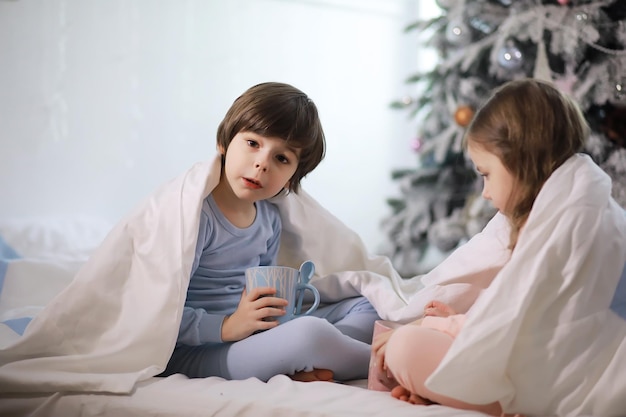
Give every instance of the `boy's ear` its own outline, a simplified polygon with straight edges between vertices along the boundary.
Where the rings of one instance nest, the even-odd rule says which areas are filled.
[[[222,145],[220,144],[217,145],[217,150],[221,155],[225,155],[226,152],[225,151]]]

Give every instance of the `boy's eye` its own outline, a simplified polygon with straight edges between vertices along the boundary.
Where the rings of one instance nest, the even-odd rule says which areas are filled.
[[[259,146],[257,141],[248,139],[247,142],[248,146],[254,147],[258,147]]]
[[[278,155],[277,158],[277,159],[280,163],[287,164],[290,162],[288,158],[286,156],[282,155]]]

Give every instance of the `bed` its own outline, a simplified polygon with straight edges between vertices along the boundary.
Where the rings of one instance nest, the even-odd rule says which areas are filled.
[[[76,392],[0,394],[0,415],[5,416],[161,416],[361,416],[391,415],[396,416],[473,416],[481,413],[463,412],[439,406],[417,408],[390,397],[389,393],[367,389],[367,380],[356,380],[344,384],[319,382],[315,383],[295,382],[285,376],[276,376],[266,383],[253,379],[238,381],[227,381],[220,378],[190,379],[179,374],[167,378],[147,377],[136,384],[128,394],[115,394],[92,392]],[[3,346],[20,337],[27,326],[58,293],[68,286],[76,273],[109,232],[112,225],[99,218],[83,217],[79,218],[41,218],[11,219],[0,222],[0,321],[4,326],[0,328],[0,338]],[[19,282],[4,278],[9,264],[14,268],[22,269]]]
[[[127,372],[90,367],[88,355],[76,354],[76,359],[57,367],[41,363],[15,371],[10,369],[11,363],[5,364],[0,373],[0,416],[109,416],[113,417],[126,416],[349,416],[411,415],[440,416],[481,415],[473,412],[463,412],[439,406],[417,408],[392,398],[388,392],[367,389],[367,380],[357,380],[344,383],[315,382],[311,383],[295,382],[285,376],[277,376],[265,383],[255,379],[229,381],[219,378],[190,379],[182,375],[174,375],[166,378],[154,377],[158,372],[154,366],[142,366],[130,379]],[[62,294],[72,288],[72,282],[94,253],[106,245],[106,238],[116,234],[115,225],[96,217],[84,216],[71,218],[51,217],[2,219],[0,226],[0,347],[5,348],[19,341],[35,319],[44,315],[45,307],[58,300],[73,299]],[[114,291],[115,283],[97,286],[92,301],[106,303],[105,291],[113,291],[113,298],[123,297],[122,293]],[[106,335],[107,329],[98,329],[94,338],[105,351],[113,343]],[[363,251],[359,237],[344,232],[342,241]],[[320,213],[339,230],[345,227],[323,209]],[[372,257],[365,262],[381,263],[377,268],[391,268],[385,258]],[[98,312],[85,306],[83,314],[97,321]],[[45,333],[43,343],[55,344],[57,334]],[[57,318],[47,318],[45,328],[58,324]],[[414,291],[421,284],[414,282],[401,291]],[[91,361],[111,362],[106,353]],[[96,373],[106,373],[109,380],[103,382]],[[72,355],[52,349],[51,355]],[[33,361],[44,360],[35,353],[30,356]],[[67,377],[72,369],[79,377]],[[132,351],[127,345],[118,349]],[[30,355],[22,349],[18,354]],[[57,356],[57,363],[65,358]],[[283,258],[292,256],[283,252]],[[352,259],[348,262],[364,262]],[[147,356],[159,356],[153,352]]]
[[[116,225],[91,217],[64,219],[54,218],[6,219],[0,222],[0,416],[256,416],[478,416],[482,414],[439,406],[413,406],[394,399],[386,392],[367,389],[367,381],[297,383],[285,376],[275,376],[266,383],[255,379],[228,381],[218,378],[189,379],[181,375],[156,377],[164,368],[174,345],[196,240],[200,200],[213,188],[219,167],[214,160],[196,164],[180,176],[163,185]],[[494,217],[485,230],[423,278],[400,279],[387,258],[367,253],[360,238],[305,193],[277,197],[274,202],[282,213],[284,229],[279,257],[280,264],[297,267],[304,259],[316,260],[316,275],[312,281],[326,301],[362,294],[370,300],[384,319],[402,323],[420,315],[426,302],[436,298],[466,311],[481,294],[467,328],[454,343],[446,359],[430,379],[445,393],[447,387],[461,398],[489,402],[497,397],[517,407],[520,393],[531,397],[522,405],[539,410],[531,415],[543,416],[542,409],[575,410],[572,415],[618,415],[615,410],[626,410],[626,342],[605,343],[626,332],[625,321],[608,309],[593,313],[593,323],[570,323],[557,315],[564,311],[583,314],[580,303],[569,304],[568,291],[580,292],[574,272],[572,281],[547,298],[543,271],[515,261],[506,248],[508,226],[501,216]],[[539,262],[555,254],[535,249],[534,238],[549,246],[554,226],[545,218],[535,229],[529,218],[528,241],[519,252]],[[519,373],[519,366],[540,359],[537,352],[552,359],[584,366],[555,368],[538,396],[531,381],[543,376],[541,366]],[[609,241],[614,247],[614,261],[592,267],[619,276],[626,261],[626,248]],[[567,337],[552,337],[546,345],[546,333],[568,336],[573,326],[586,343],[582,352],[564,348]],[[458,381],[459,369],[487,382],[461,388]],[[526,332],[536,335],[537,307],[549,331],[529,340]],[[554,188],[568,190],[566,195],[555,196],[564,206],[575,192],[569,184],[556,183]],[[592,229],[577,230],[592,244],[589,251],[598,245]],[[592,379],[585,374],[598,368],[595,358],[611,358]],[[563,172],[563,181],[581,182],[573,172]],[[564,303],[563,308],[551,313],[546,304]],[[574,248],[567,262],[580,258],[580,248]],[[549,212],[557,220],[564,216],[557,209]],[[626,221],[615,237],[626,235]],[[541,290],[541,296],[525,296]],[[521,272],[528,280],[516,279]],[[615,288],[605,290],[613,296]]]

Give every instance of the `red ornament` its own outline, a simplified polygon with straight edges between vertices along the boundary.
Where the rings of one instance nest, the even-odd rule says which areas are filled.
[[[467,127],[470,123],[474,115],[474,111],[472,107],[465,105],[458,107],[454,115],[455,122],[462,127]]]

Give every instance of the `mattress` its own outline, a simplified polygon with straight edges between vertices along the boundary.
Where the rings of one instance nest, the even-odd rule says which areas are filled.
[[[93,416],[108,417],[159,416],[163,417],[212,416],[253,416],[257,417],[296,416],[475,416],[481,413],[453,409],[441,406],[415,406],[395,399],[387,392],[367,389],[367,380],[358,380],[345,383],[319,382],[296,382],[283,375],[278,375],[265,382],[252,378],[245,380],[231,381],[216,377],[191,379],[177,373],[166,378],[150,377],[138,383],[130,394],[71,392],[4,394],[0,386],[0,416],[43,416],[50,417]],[[4,220],[0,222],[0,242],[1,276],[8,262],[18,262],[27,267],[32,281],[24,280],[19,287],[0,276],[0,322],[4,324],[5,332],[0,335],[0,343],[4,345],[20,335],[33,317],[51,300],[68,285],[77,271],[110,230],[111,225],[103,219],[84,217],[67,219],[49,218]],[[29,298],[29,308],[13,309],[15,293]],[[14,334],[8,334],[5,329],[9,327]]]

